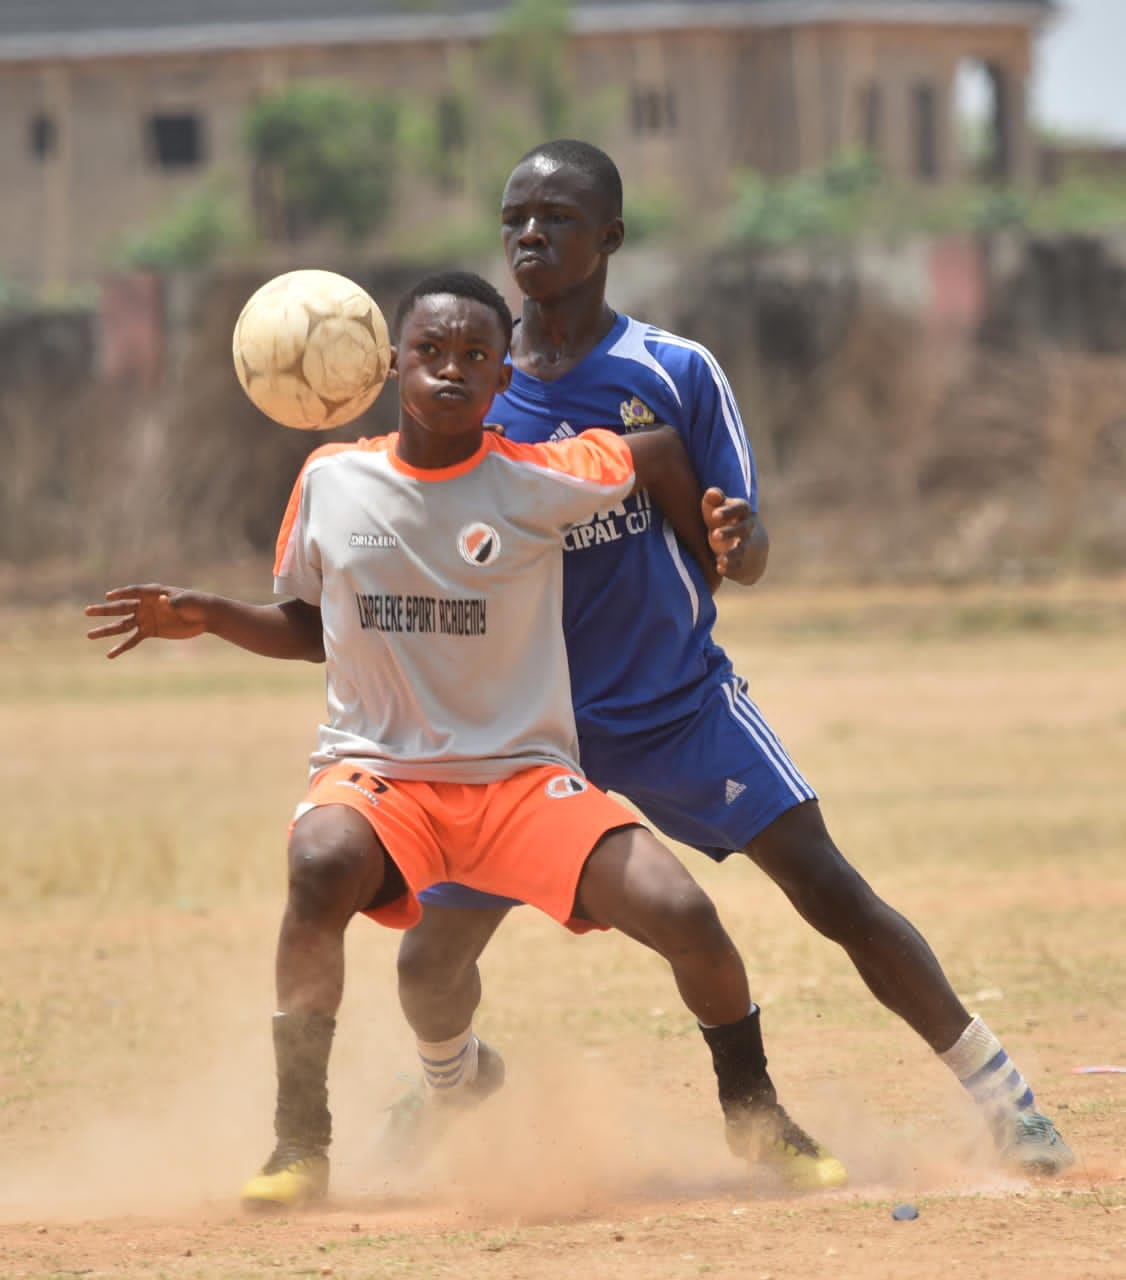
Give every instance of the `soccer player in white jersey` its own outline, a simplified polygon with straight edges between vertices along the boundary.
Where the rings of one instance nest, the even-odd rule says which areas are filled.
[[[839,851],[826,829],[816,795],[752,700],[712,633],[716,615],[703,573],[677,545],[650,494],[638,493],[568,533],[565,561],[564,618],[583,769],[597,785],[625,796],[661,831],[718,861],[741,851],[777,884],[809,925],[842,946],[874,996],[921,1036],[979,1102],[1003,1161],[1021,1171],[1053,1173],[1072,1163],[1071,1151],[1036,1105],[1030,1087],[985,1023],[965,1010],[920,931],[882,899]],[[610,156],[584,141],[558,140],[538,146],[515,165],[502,197],[502,237],[508,264],[524,300],[512,347],[513,380],[489,413],[513,441],[561,440],[594,425],[611,426],[624,436],[655,420],[675,426],[707,491],[703,502],[721,574],[746,586],[758,581],[766,566],[769,539],[757,513],[756,470],[731,387],[712,354],[697,343],[613,310],[606,300],[607,266],[624,237],[621,178]],[[403,939],[399,964],[402,1007],[422,1042],[468,1037],[481,990],[476,961],[511,904],[448,884],[425,893],[423,921]],[[799,1139],[763,1149],[763,1156],[795,1186],[806,1185],[818,1159]],[[459,1083],[464,1101],[489,1093],[504,1076],[499,1054],[482,1045],[480,1079],[468,1071]],[[417,1106],[402,1113],[408,1125],[421,1111]]]
[[[279,533],[274,573],[278,604],[261,606],[156,584],[115,588],[86,614],[114,619],[89,631],[90,638],[119,637],[107,655],[115,658],[150,637],[182,639],[208,632],[264,656],[325,661],[327,714],[311,758],[309,788],[290,825],[288,894],[277,948],[275,1151],[241,1192],[246,1207],[298,1207],[327,1191],[331,1130],[326,1074],[344,978],[344,931],[355,914],[404,930],[420,917],[418,894],[443,879],[527,901],[574,930],[616,927],[663,955],[710,1048],[727,1129],[739,1133],[762,1098],[775,1098],[741,960],[709,900],[679,861],[623,805],[589,784],[581,772],[561,621],[563,537],[573,524],[623,501],[643,483],[658,493],[702,561],[710,557],[696,484],[677,434],[667,427],[626,440],[598,430],[555,444],[518,444],[482,429],[486,411],[510,378],[511,312],[497,291],[478,276],[459,272],[427,277],[404,297],[397,315],[400,430],[390,437],[320,447],[302,467]],[[465,1063],[466,1043],[427,1044],[436,1079],[457,1076]]]

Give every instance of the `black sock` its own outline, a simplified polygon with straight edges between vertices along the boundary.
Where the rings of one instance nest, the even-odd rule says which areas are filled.
[[[718,1086],[719,1100],[726,1116],[759,1104],[776,1102],[776,1093],[767,1071],[767,1063],[760,1026],[760,1011],[756,1005],[746,1017],[735,1023],[711,1027],[700,1027],[711,1053]]]
[[[273,1017],[273,1034],[278,1085],[275,1118],[275,1132],[279,1143],[292,1142],[306,1147],[327,1148],[331,1140],[331,1120],[327,1097],[327,1071],[336,1018],[327,1015],[278,1013]]]

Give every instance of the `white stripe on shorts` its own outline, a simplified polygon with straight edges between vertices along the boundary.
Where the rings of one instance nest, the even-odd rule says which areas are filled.
[[[746,680],[734,675],[723,687],[732,715],[742,725],[798,801],[814,799],[816,794],[802,776],[777,737],[766,723],[757,707],[746,693]]]

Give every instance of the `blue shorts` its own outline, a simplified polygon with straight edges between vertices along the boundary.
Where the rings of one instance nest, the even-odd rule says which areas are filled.
[[[580,735],[583,772],[598,786],[627,798],[663,835],[697,849],[717,862],[742,849],[785,811],[816,796],[748,695],[746,681],[730,672],[711,686],[698,712],[672,723],[614,735]],[[517,903],[446,882],[423,891],[420,900],[444,906],[486,908]]]

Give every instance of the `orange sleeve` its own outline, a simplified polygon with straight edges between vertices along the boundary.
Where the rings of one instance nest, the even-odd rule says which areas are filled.
[[[492,434],[485,436],[494,451],[517,460],[529,461],[552,470],[603,485],[619,485],[633,480],[635,472],[632,456],[624,440],[611,430],[592,427],[573,437],[558,441],[536,444],[520,444]]]

